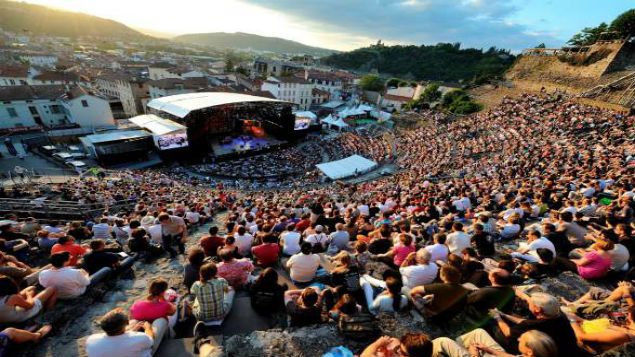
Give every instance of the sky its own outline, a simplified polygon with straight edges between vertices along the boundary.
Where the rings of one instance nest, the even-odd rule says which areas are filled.
[[[177,0],[27,0],[26,2],[86,13],[115,20],[134,28],[173,34],[212,32],[243,32],[284,38],[315,46],[339,50],[350,50],[375,43],[380,39],[387,44],[434,44],[440,42],[460,42],[463,47],[488,48],[492,46],[517,51],[543,43],[550,47],[561,46],[574,34],[584,27],[595,26],[602,22],[609,22],[622,12],[635,7],[635,0]]]

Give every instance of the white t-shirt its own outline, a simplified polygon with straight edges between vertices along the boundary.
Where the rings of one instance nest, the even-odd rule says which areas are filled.
[[[439,260],[446,262],[447,262],[449,253],[449,251],[448,247],[444,244],[435,244],[427,246],[424,249],[428,251],[431,255],[430,261],[435,262]]]
[[[162,243],[162,228],[160,224],[156,224],[147,228],[147,232],[153,242],[160,244]]]
[[[86,288],[90,283],[90,280],[87,274],[84,274],[82,270],[69,267],[65,267],[60,269],[47,269],[42,271],[39,275],[39,284],[46,288],[53,287],[56,289],[58,298],[63,299],[68,299],[80,296],[85,292]]]
[[[312,280],[315,276],[317,270],[320,265],[320,257],[316,254],[311,254],[307,255],[302,253],[294,254],[288,261],[286,266],[290,268],[290,275],[293,280],[299,282],[308,282]]]
[[[537,253],[537,249],[543,248],[548,249],[553,253],[554,257],[557,256],[556,250],[554,245],[553,244],[548,238],[544,237],[541,237],[537,239],[528,244],[527,247],[529,250],[527,253],[532,255],[538,259],[540,259]]]
[[[624,245],[620,244],[615,244],[614,249],[608,252],[611,258],[612,264],[611,268],[616,271],[619,271],[628,263],[630,256],[628,249]]]
[[[312,234],[307,237],[306,242],[310,243],[313,245],[319,244],[324,248],[326,248],[329,242],[329,239],[327,235],[323,233],[315,233],[317,234]]]
[[[235,232],[234,237],[236,240],[236,245],[238,248],[238,253],[244,256],[248,255],[251,249],[253,242],[254,237],[251,234],[247,233],[243,234],[245,235],[240,235],[236,233]]]
[[[88,357],[152,357],[153,338],[142,332],[129,331],[123,334],[115,336],[108,336],[104,333],[94,334],[88,337],[86,341],[86,350]]]
[[[436,279],[438,271],[438,266],[434,263],[430,263],[425,265],[420,264],[401,268],[399,270],[402,276],[403,284],[405,288],[411,289],[417,286],[433,283],[432,282]]]
[[[360,215],[365,216],[369,216],[369,206],[364,204],[365,205],[361,205],[357,206],[357,208],[360,213]]]
[[[199,222],[200,218],[200,214],[197,212],[192,211],[188,211],[185,216],[185,217],[189,223],[194,224]]]
[[[394,310],[393,305],[393,298],[389,295],[384,294],[376,297],[373,302],[370,308],[370,312],[374,314],[385,312],[385,313],[398,312]],[[404,309],[408,305],[408,300],[402,293],[400,300],[400,310]]]
[[[293,255],[299,253],[301,249],[299,244],[301,237],[300,232],[291,231],[287,231],[281,235],[281,239],[283,239],[283,253],[287,255]]]
[[[463,201],[459,199],[452,201],[452,205],[457,209],[455,210],[461,211],[465,211],[466,209],[466,208]]]
[[[462,250],[471,246],[470,237],[467,233],[460,231],[454,232],[447,235],[447,239],[446,242],[449,249],[451,253],[461,255]]]

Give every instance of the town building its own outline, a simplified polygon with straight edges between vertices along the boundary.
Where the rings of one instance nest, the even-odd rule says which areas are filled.
[[[314,84],[315,88],[334,94],[341,92],[343,88],[343,84],[342,79],[333,73],[329,72],[320,71],[312,70],[304,70],[304,78],[310,82]]]
[[[143,112],[143,100],[149,98],[149,91],[147,81],[124,73],[116,72],[103,72],[95,78],[95,86],[98,91],[105,96],[116,98],[120,101],[126,117],[133,117]]]
[[[204,90],[209,87],[207,79],[200,77],[188,78],[183,79],[177,78],[166,78],[158,80],[153,80],[148,82],[149,98],[154,99],[167,96],[179,94],[192,93]]]
[[[80,84],[81,79],[79,75],[75,73],[71,72],[50,71],[46,70],[31,77],[28,82],[31,85],[67,85]]]
[[[152,80],[157,80],[169,78],[183,79],[186,78],[197,78],[204,77],[207,75],[200,71],[188,68],[176,66],[169,63],[162,62],[148,65],[148,77]]]
[[[70,87],[62,85],[45,85],[35,86],[23,85],[4,87],[0,88],[0,129],[6,129],[32,127],[52,128],[73,125],[84,127],[100,127],[114,125],[114,120],[107,100],[79,86]]]
[[[312,103],[312,90],[314,86],[312,83],[303,78],[299,78],[294,76],[274,77],[273,76],[266,79],[261,86],[261,91],[268,91],[277,99],[290,102],[297,104],[300,110],[308,110]]]
[[[0,87],[25,85],[28,84],[29,70],[29,66],[9,65],[2,65],[0,68]]]
[[[287,75],[296,71],[303,69],[302,65],[292,62],[290,62],[258,58],[254,61],[253,70],[254,75],[263,77],[274,76],[278,77],[280,76]]]
[[[25,62],[33,66],[37,66],[49,68],[54,68],[58,61],[58,57],[54,55],[50,54],[34,52],[24,52],[20,53],[16,53],[16,54],[20,61]]]

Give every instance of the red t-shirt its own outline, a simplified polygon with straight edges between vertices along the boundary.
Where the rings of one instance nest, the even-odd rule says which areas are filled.
[[[76,266],[78,262],[79,257],[86,253],[87,249],[77,244],[66,244],[62,245],[58,243],[53,246],[51,250],[51,255],[64,252],[69,252],[71,256],[70,262],[70,266]]]
[[[277,262],[280,251],[279,245],[275,243],[265,243],[252,248],[252,254],[256,257],[259,265],[264,266],[269,266],[273,265]]]
[[[225,239],[221,237],[217,236],[205,236],[199,241],[199,245],[203,248],[206,256],[217,256],[217,249],[225,244]]]
[[[306,219],[304,220],[302,220],[296,224],[296,228],[297,230],[302,232],[303,231],[309,227],[311,223],[310,220]]]
[[[165,300],[159,301],[151,301],[146,299],[137,301],[131,306],[130,310],[130,314],[133,319],[140,321],[145,321],[152,322],[157,319],[162,318],[168,318],[171,308],[171,304]]]

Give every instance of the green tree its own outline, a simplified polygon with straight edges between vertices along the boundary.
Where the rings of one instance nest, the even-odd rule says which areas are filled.
[[[384,89],[384,85],[380,77],[376,75],[372,74],[370,74],[363,76],[360,80],[360,87],[365,90],[372,91],[381,91]]]
[[[483,109],[482,105],[471,100],[466,101],[459,101],[452,104],[449,109],[452,113],[464,115],[474,113],[479,111]]]
[[[397,87],[399,85],[400,81],[398,78],[390,78],[386,83],[386,87]]]
[[[456,102],[468,100],[469,101],[470,99],[468,95],[465,91],[461,89],[456,89],[458,90],[452,90],[448,92],[443,96],[441,104],[445,107],[449,107],[451,104]]]
[[[232,58],[228,56],[225,61],[225,71],[227,72],[231,72],[233,71],[235,66],[234,62]]]
[[[600,37],[600,34],[609,30],[609,26],[603,22],[596,27],[587,27],[583,28],[580,32],[574,35],[567,43],[576,46],[586,46],[591,45],[597,41]]]
[[[439,85],[435,83],[434,83],[427,86],[426,87],[418,100],[428,103],[436,102],[437,101],[441,98],[442,94],[439,90]]]
[[[610,26],[610,30],[618,32],[622,37],[626,37],[635,35],[635,9],[631,9],[621,14],[615,19],[612,22]]]

